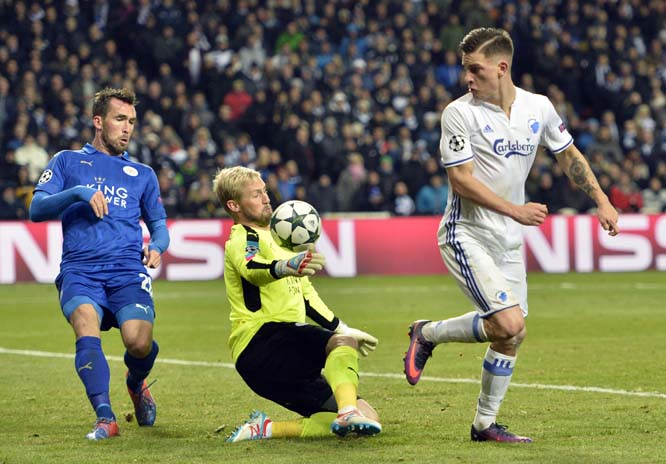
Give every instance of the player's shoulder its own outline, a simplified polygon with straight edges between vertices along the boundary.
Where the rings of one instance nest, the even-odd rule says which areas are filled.
[[[128,157],[123,157],[123,160],[126,165],[131,166],[140,171],[153,172],[154,172],[153,168],[149,165],[132,159]]]
[[[442,113],[442,119],[447,118],[464,118],[472,113],[474,109],[472,93],[466,93],[460,97],[450,102],[444,109]]]
[[[67,161],[75,159],[80,159],[81,157],[88,156],[84,149],[75,150],[71,150],[62,150],[57,152],[53,155],[52,159],[58,159],[62,161]]]
[[[123,168],[123,172],[129,176],[143,178],[148,177],[152,178],[155,174],[153,168],[146,164],[136,161],[134,161],[129,158],[123,157],[122,160]]]
[[[260,239],[260,235],[259,230],[246,225],[235,223],[231,228],[229,238],[229,242],[243,242],[252,241],[258,243]]]
[[[452,101],[446,106],[445,110],[464,111],[469,111],[472,106],[474,101],[472,93],[468,92],[463,95]]]
[[[231,253],[237,256],[238,253],[244,253],[247,261],[260,252],[260,248],[265,249],[270,239],[270,232],[269,232],[246,225],[240,224],[234,224],[231,229],[227,245],[225,248],[227,254]],[[268,237],[265,235],[268,233]]]
[[[550,105],[550,101],[548,97],[542,94],[531,92],[516,86],[516,95],[519,100],[520,98],[521,105],[525,107],[532,108],[536,105],[539,107]]]

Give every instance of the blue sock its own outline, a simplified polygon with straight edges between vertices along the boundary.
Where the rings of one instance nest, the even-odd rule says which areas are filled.
[[[88,398],[98,418],[107,418],[115,420],[115,416],[111,408],[110,402],[109,391],[110,373],[108,363],[101,348],[101,339],[89,336],[79,338],[76,342],[75,367],[79,376],[85,387]]]
[[[129,371],[127,379],[127,387],[136,392],[137,392],[141,389],[144,379],[149,375],[159,351],[159,347],[156,341],[153,341],[151,351],[145,358],[139,359],[132,356],[126,350],[124,357],[124,361]]]

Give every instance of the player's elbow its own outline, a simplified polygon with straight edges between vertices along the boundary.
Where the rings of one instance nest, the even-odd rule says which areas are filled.
[[[462,176],[450,176],[449,178],[452,190],[454,194],[461,197],[465,197],[468,190],[466,187],[466,184]]]
[[[37,202],[33,200],[30,205],[29,212],[29,217],[31,221],[36,222],[42,222],[48,219],[48,217],[40,206],[38,200]]]

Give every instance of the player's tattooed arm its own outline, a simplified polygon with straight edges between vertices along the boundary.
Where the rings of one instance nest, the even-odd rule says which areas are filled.
[[[583,155],[574,145],[570,145],[567,149],[556,155],[558,162],[568,177],[573,181],[575,185],[589,196],[598,204],[606,196],[601,189],[592,170]]]
[[[597,216],[602,227],[612,236],[619,234],[618,219],[618,212],[611,204],[607,196],[601,188],[593,172],[588,163],[580,151],[572,144],[566,149],[556,155],[557,161],[569,178],[597,204]]]
[[[595,188],[589,178],[595,179],[588,164],[576,157],[572,161],[569,167],[568,175],[578,187],[590,196]],[[597,184],[596,188],[598,188]]]

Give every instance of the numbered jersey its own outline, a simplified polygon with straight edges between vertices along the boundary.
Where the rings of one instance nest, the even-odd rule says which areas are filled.
[[[573,144],[572,137],[547,97],[516,88],[516,95],[509,118],[500,107],[474,99],[470,92],[446,106],[441,119],[442,134],[440,142],[440,150],[444,166],[448,168],[474,161],[473,175],[500,197],[514,204],[525,204],[525,182],[540,144],[557,154]],[[446,211],[440,227],[439,244],[453,243],[457,234],[471,234],[478,240],[499,245],[499,249],[514,249],[522,243],[521,226],[513,220],[456,195],[449,185],[449,197]]]
[[[143,236],[140,219],[149,222],[167,218],[160,198],[158,182],[153,170],[148,166],[130,161],[125,153],[121,156],[112,156],[98,151],[89,143],[80,150],[68,150],[57,153],[48,164],[35,189],[52,195],[77,186],[85,186],[101,191],[108,202],[109,214],[102,219],[97,218],[89,204],[83,201],[75,202],[66,209],[61,216],[63,232],[63,252],[61,270],[86,269],[92,265],[115,264],[119,266],[143,267],[141,263],[142,258]]]

